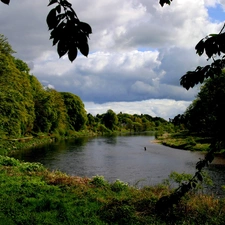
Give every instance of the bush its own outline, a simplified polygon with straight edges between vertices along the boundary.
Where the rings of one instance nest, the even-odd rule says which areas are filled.
[[[118,178],[112,185],[111,183],[111,190],[115,192],[119,192],[125,190],[127,190],[128,186],[128,184],[119,180]]]
[[[20,164],[19,160],[12,158],[11,158],[7,156],[0,156],[0,165],[7,166],[18,166]]]
[[[109,183],[105,180],[103,176],[95,175],[97,176],[93,176],[91,181],[89,182],[92,184],[96,186],[97,187],[105,187],[109,185]]]

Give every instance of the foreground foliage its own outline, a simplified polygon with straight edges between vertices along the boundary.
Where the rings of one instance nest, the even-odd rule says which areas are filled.
[[[69,176],[58,171],[51,172],[46,169],[39,163],[33,163],[21,162],[13,158],[0,156],[0,177],[1,181],[0,186],[0,224],[5,224],[9,225],[18,224],[76,224],[224,224],[225,220],[224,199],[216,199],[212,196],[190,193],[180,200],[178,205],[174,206],[165,214],[155,211],[155,205],[159,198],[170,193],[171,191],[168,184],[151,187],[145,187],[141,189],[136,188],[118,180],[110,184],[100,176],[96,176],[91,179]],[[169,178],[173,177],[178,178],[175,174]]]

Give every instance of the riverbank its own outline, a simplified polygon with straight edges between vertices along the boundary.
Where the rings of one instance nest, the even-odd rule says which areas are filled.
[[[84,131],[82,132],[74,132],[69,136],[60,136],[55,134],[49,135],[51,134],[42,134],[33,136],[17,138],[10,138],[0,139],[0,155],[9,155],[15,151],[22,149],[30,148],[43,145],[57,141],[63,139],[72,139],[84,136],[89,136],[91,137],[96,136],[99,134],[92,132]]]
[[[190,134],[186,132],[181,132],[177,133],[165,133],[161,136],[157,137],[157,139],[152,142],[158,143],[174,148],[186,150],[195,151],[207,152],[209,148],[210,144],[210,139],[207,137],[200,137],[194,134]]]
[[[24,162],[5,156],[0,156],[0,177],[1,181],[0,186],[0,224],[21,224],[25,225],[32,224],[64,225],[75,224],[95,224],[100,225],[113,224],[132,224],[136,225],[159,224],[225,224],[225,218],[224,199],[217,199],[213,196],[199,194],[202,192],[191,192],[182,199],[180,203],[169,210],[166,214],[162,214],[155,209],[156,203],[161,197],[167,195],[173,191],[170,182],[154,186],[147,186],[139,189],[135,186],[131,186],[119,180],[112,183],[107,182],[104,177],[98,176],[88,178],[84,177],[70,176],[59,171],[49,171],[42,164]],[[48,137],[26,139],[26,141],[11,141],[7,151],[16,151],[27,146],[49,143],[52,137]],[[175,176],[174,182],[177,177]]]
[[[94,224],[98,225],[115,224],[135,224],[139,225],[156,224],[225,224],[225,211],[223,199],[216,199],[212,196],[190,193],[182,199],[180,203],[168,211],[167,214],[161,214],[155,210],[156,203],[159,198],[171,192],[169,185],[159,185],[152,187],[146,187],[139,189],[129,186],[125,183],[118,180],[111,184],[105,181],[103,177],[97,176],[91,178],[80,178],[67,175],[57,171],[51,172],[38,163],[19,162],[18,160],[4,156],[0,156],[0,179],[1,177],[0,190],[0,224],[5,224],[9,225],[18,224],[28,225],[33,224],[41,225],[46,224],[50,225],[75,224]]]

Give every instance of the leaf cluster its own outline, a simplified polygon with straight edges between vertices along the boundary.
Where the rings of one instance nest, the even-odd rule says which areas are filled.
[[[52,9],[50,11],[47,17],[46,21],[50,31],[51,29],[50,38],[53,42],[53,46],[57,44],[57,50],[59,57],[63,56],[67,53],[70,61],[73,62],[76,58],[79,50],[84,56],[88,56],[89,52],[88,40],[89,36],[92,32],[92,29],[89,24],[80,21],[72,7],[72,4],[65,0],[50,0],[48,6],[55,4],[57,5]]]
[[[170,5],[172,1],[173,0],[160,0],[159,2],[162,7],[165,5],[163,4],[167,4]]]
[[[225,66],[225,41],[224,43],[225,37],[225,33],[222,33],[224,27],[223,27],[219,34],[211,34],[200,40],[196,46],[195,45],[196,53],[201,57],[204,53],[208,56],[208,60],[212,58],[213,62],[209,65],[203,66],[205,67],[198,66],[195,71],[189,71],[183,76],[181,78],[180,84],[185,88],[188,90],[191,87],[193,87],[199,83],[203,83],[204,80],[210,77],[210,78],[214,78],[215,75],[220,75],[222,71],[222,70]],[[215,59],[216,55],[217,56],[221,57],[221,59]]]

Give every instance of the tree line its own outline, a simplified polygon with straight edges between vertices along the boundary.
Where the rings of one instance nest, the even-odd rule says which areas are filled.
[[[86,112],[84,104],[78,95],[66,92],[60,92],[43,86],[34,75],[30,74],[30,70],[27,64],[21,60],[14,57],[13,54],[14,52],[4,35],[0,35],[0,109],[0,137],[10,137],[15,138],[44,133],[51,134],[55,133],[61,136],[70,136],[77,132],[83,131],[99,133],[102,134],[117,131],[124,131],[137,132],[141,131],[171,129],[171,124],[161,118],[154,118],[148,115],[132,115],[121,113],[117,114],[110,109],[105,113],[94,116]]]
[[[216,147],[218,150],[225,149],[224,126],[225,128],[225,100],[224,102],[225,96],[225,73],[224,69],[220,75],[214,75],[214,78],[210,78],[206,79],[201,87],[199,92],[196,97],[183,114],[179,114],[172,119],[171,121],[174,125],[179,127],[182,129],[187,129],[189,132],[197,135],[206,137],[210,139],[214,142],[216,142]]]

